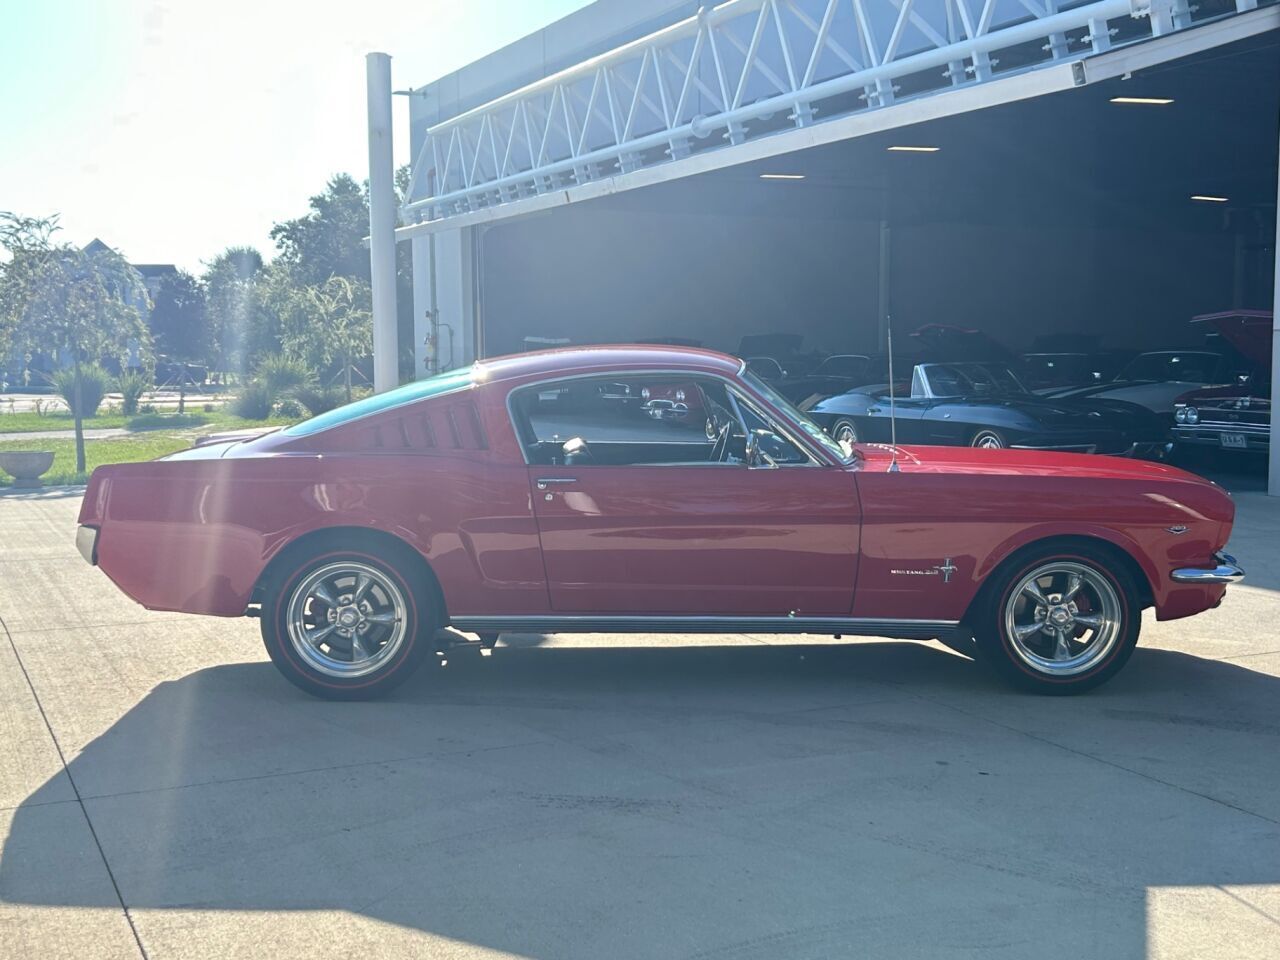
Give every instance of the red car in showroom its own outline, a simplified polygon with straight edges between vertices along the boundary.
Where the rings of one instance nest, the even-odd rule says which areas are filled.
[[[1188,392],[1179,397],[1175,405],[1175,424],[1172,435],[1176,444],[1197,448],[1208,447],[1231,451],[1269,451],[1272,397],[1271,366],[1273,335],[1273,315],[1270,311],[1234,310],[1194,318],[1193,322],[1204,323],[1231,346],[1250,366],[1250,372],[1238,377],[1236,383]]]
[[[285,676],[305,691],[332,698],[368,697],[391,689],[441,646],[440,627],[472,632],[491,644],[502,631],[823,633],[942,640],[988,662],[1014,681],[1044,692],[1073,692],[1099,684],[1121,669],[1137,642],[1142,609],[1153,606],[1159,619],[1181,618],[1215,607],[1242,572],[1222,551],[1232,529],[1234,503],[1217,485],[1170,467],[1103,457],[1033,451],[839,444],[735,358],[692,348],[617,346],[549,351],[490,360],[401,387],[263,436],[216,440],[156,461],[99,467],[89,481],[80,516],[79,549],[128,595],[148,608],[222,616],[258,615],[267,652]],[[618,401],[679,383],[685,402]]]

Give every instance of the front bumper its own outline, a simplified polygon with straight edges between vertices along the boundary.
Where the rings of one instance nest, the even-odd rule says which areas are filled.
[[[87,563],[91,565],[97,565],[96,550],[98,534],[98,528],[82,525],[77,529],[76,544],[78,550]]]
[[[1228,554],[1219,553],[1214,556],[1215,566],[1210,568],[1192,567],[1172,570],[1171,577],[1175,582],[1199,584],[1225,584],[1239,582],[1245,575],[1245,571],[1236,564],[1235,558]]]

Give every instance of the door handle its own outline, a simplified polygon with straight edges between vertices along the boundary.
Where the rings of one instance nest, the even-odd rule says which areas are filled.
[[[542,490],[547,490],[550,485],[559,485],[577,483],[576,478],[558,478],[540,478],[536,480],[537,489]]]

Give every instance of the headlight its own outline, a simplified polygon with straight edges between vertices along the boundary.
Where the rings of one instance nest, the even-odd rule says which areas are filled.
[[[686,399],[686,395],[684,389],[677,389],[675,392],[675,398],[677,402],[684,402]]]
[[[650,399],[651,393],[650,389],[647,387],[643,387],[640,392],[642,399],[646,400]]]
[[[1186,421],[1187,407],[1180,407],[1175,410],[1174,418],[1177,423],[1185,423]]]
[[[1199,420],[1199,414],[1197,408],[1191,406],[1184,408],[1184,422],[1188,424],[1196,424]]]

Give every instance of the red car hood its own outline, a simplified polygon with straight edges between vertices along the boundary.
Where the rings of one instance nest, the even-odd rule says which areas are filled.
[[[1098,455],[1015,449],[990,450],[965,447],[912,446],[899,448],[898,467],[904,473],[989,473],[1026,476],[1071,476],[1094,479],[1166,480],[1208,484],[1203,478],[1171,466],[1142,460]],[[893,460],[892,447],[880,444],[858,444],[857,449],[863,456],[862,469],[874,472],[885,472]]]
[[[1264,368],[1269,368],[1271,363],[1273,332],[1273,314],[1268,311],[1239,310],[1196,316],[1191,322],[1207,324],[1250,362]]]

